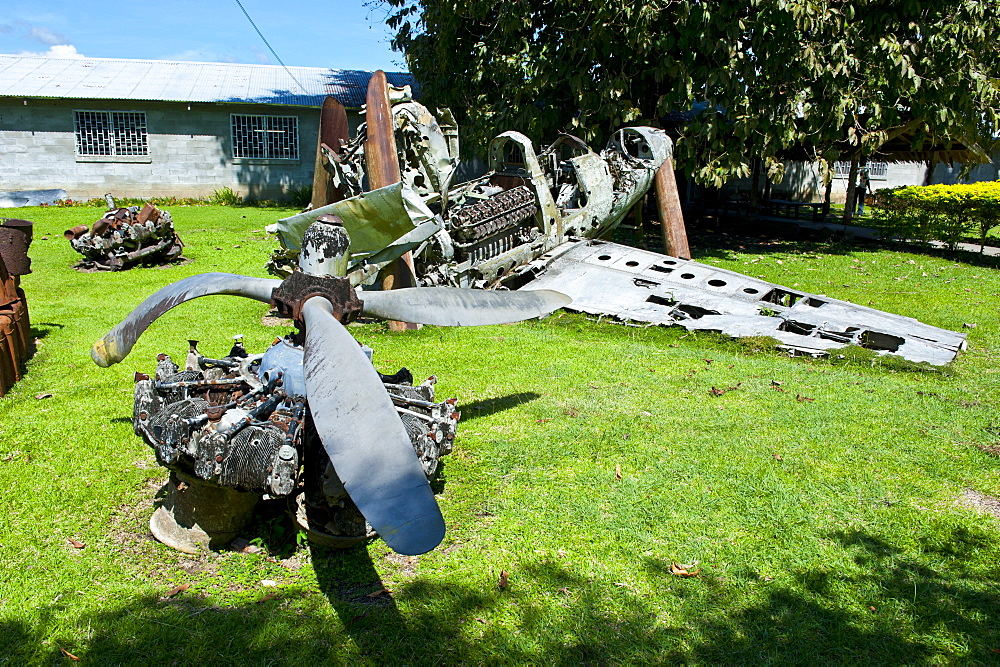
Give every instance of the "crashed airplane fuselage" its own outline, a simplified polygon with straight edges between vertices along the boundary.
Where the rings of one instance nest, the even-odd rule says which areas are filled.
[[[553,289],[571,296],[574,310],[635,321],[723,332],[735,336],[769,336],[794,352],[821,355],[850,344],[936,366],[950,362],[964,346],[964,335],[920,323],[916,320],[766,282],[685,259],[665,256],[599,240],[613,230],[649,189],[661,164],[672,157],[672,142],[662,130],[640,126],[619,130],[599,155],[574,136],[564,135],[538,154],[525,136],[514,131],[498,135],[488,149],[489,171],[483,177],[451,186],[458,162],[457,129],[450,113],[441,114],[441,124],[426,108],[404,97],[392,107],[393,128],[380,130],[393,133],[400,162],[401,182],[365,193],[362,155],[369,135],[381,129],[362,125],[356,138],[337,152],[324,145],[324,164],[346,199],[281,220],[270,228],[283,244],[272,260],[271,270],[292,269],[303,230],[315,220],[338,220],[349,230],[352,241],[347,277],[368,289],[382,287],[388,265],[403,254],[411,251],[416,284],[509,289]]]

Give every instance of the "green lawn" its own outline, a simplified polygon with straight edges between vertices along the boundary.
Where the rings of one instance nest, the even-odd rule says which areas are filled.
[[[177,308],[152,326],[123,364],[100,370],[89,359],[89,346],[155,288],[195,273],[223,270],[259,276],[273,243],[261,230],[286,211],[213,207],[170,207],[191,263],[115,273],[80,274],[61,230],[99,218],[99,208],[41,208],[3,211],[36,222],[32,273],[23,281],[39,346],[22,379],[0,405],[0,663],[46,663],[65,660],[63,649],[89,663],[313,664],[318,661],[387,664],[533,662],[993,662],[1000,650],[999,521],[958,502],[965,490],[1000,498],[1000,460],[986,451],[1000,440],[997,406],[1000,386],[1000,274],[989,258],[910,254],[885,247],[753,240],[716,234],[692,237],[697,259],[805,290],[869,305],[969,333],[970,348],[945,372],[909,372],[859,353],[829,360],[793,358],[749,342],[675,329],[625,327],[564,313],[520,325],[391,333],[376,323],[351,328],[385,373],[406,365],[419,378],[437,374],[439,399],[456,395],[463,415],[454,453],[446,459],[439,501],[449,528],[441,548],[417,558],[398,557],[380,542],[343,553],[297,545],[278,508],[266,508],[245,536],[265,548],[259,553],[180,554],[153,541],[146,526],[164,472],[131,429],[132,374],[151,371],[160,350],[181,358],[191,337],[208,357],[225,354],[233,334],[244,333],[248,350],[259,351],[282,330],[262,326],[263,304],[214,296]],[[701,572],[688,578],[671,574],[672,562]],[[165,595],[183,583],[191,587],[171,598]]]

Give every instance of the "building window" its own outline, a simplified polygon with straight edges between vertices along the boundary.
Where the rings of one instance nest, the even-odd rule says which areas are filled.
[[[148,156],[146,114],[141,112],[74,111],[74,124],[77,154],[81,156]]]
[[[299,159],[297,117],[246,115],[233,115],[231,119],[233,158],[270,159]]]
[[[887,175],[888,163],[883,161],[873,161],[869,160],[867,164],[870,180],[887,180]],[[845,179],[849,177],[850,171],[850,161],[838,161],[834,163],[835,173],[835,177]]]

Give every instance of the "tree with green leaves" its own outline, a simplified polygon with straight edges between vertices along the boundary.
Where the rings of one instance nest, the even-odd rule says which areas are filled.
[[[670,112],[687,112],[675,148],[675,165],[704,183],[719,185],[733,177],[750,175],[752,158],[760,158],[772,179],[780,176],[784,150],[807,147],[816,158],[833,160],[873,154],[885,141],[904,132],[912,133],[914,145],[990,139],[997,135],[1000,112],[1000,0],[660,0],[629,2],[618,0],[380,0],[390,6],[389,25],[397,31],[392,45],[403,52],[428,101],[454,109],[471,143],[480,146],[497,133],[515,128],[541,142],[564,130],[596,143],[624,124],[657,124]]]

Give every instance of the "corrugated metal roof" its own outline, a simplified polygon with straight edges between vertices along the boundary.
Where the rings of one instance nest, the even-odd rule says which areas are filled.
[[[320,106],[327,95],[334,95],[345,107],[357,108],[363,105],[371,72],[354,70],[246,64],[88,58],[58,58],[0,54],[0,96],[58,98],[237,103]],[[407,73],[386,73],[389,83],[396,86],[414,85],[413,76]]]

